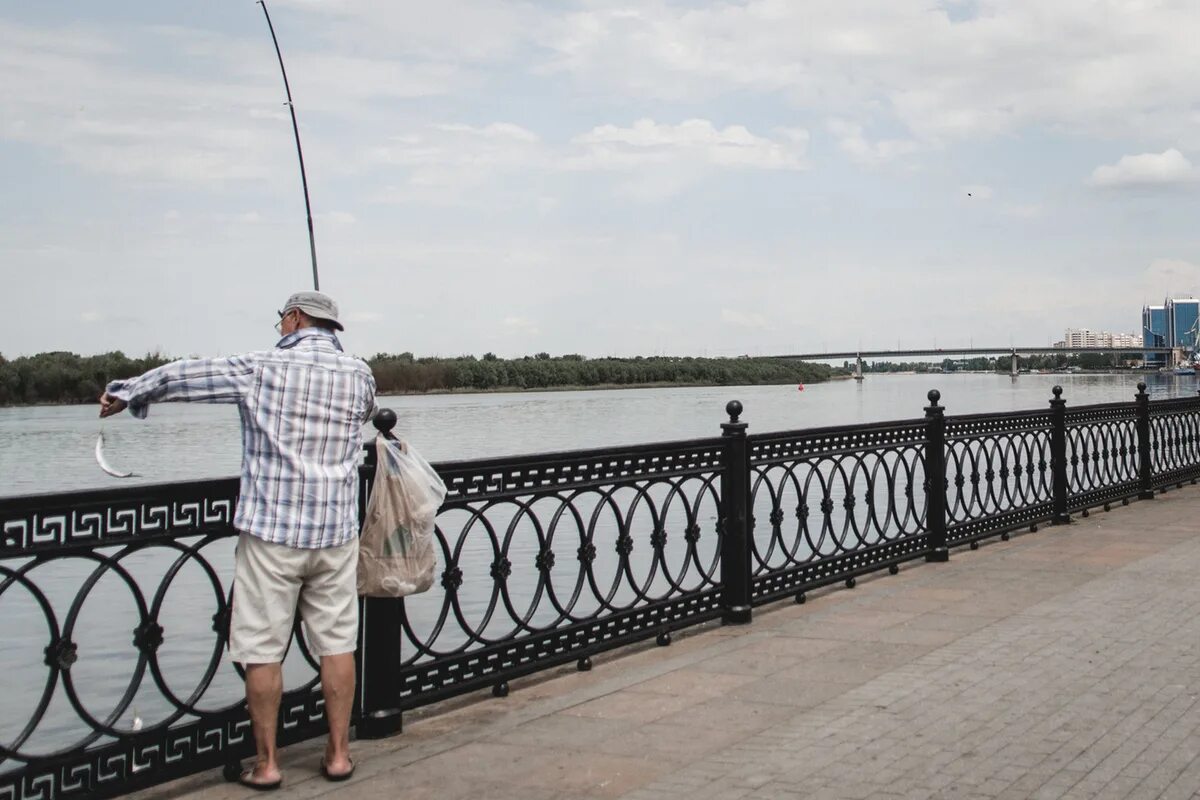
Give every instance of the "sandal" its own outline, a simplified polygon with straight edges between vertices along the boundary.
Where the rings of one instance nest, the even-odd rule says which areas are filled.
[[[271,791],[279,789],[282,783],[282,778],[278,779],[272,782],[259,782],[253,780],[254,769],[249,769],[240,773],[237,782],[241,785],[257,791]]]
[[[352,759],[350,769],[344,773],[333,773],[329,772],[326,763],[322,760],[320,770],[322,775],[327,781],[334,782],[339,782],[348,780],[353,776],[356,766]]]

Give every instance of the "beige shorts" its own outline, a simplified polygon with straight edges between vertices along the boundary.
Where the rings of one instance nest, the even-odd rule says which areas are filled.
[[[303,621],[310,653],[315,657],[355,652],[357,643],[359,616],[356,578],[358,538],[340,547],[319,549],[299,549],[266,542],[252,535],[241,532],[236,550],[230,638],[230,654],[233,661],[244,664],[281,663],[287,650],[297,609]]]

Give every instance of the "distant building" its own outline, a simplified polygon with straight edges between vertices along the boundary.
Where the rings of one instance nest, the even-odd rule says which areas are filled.
[[[1105,348],[1117,348],[1130,347],[1134,348],[1142,346],[1142,337],[1132,333],[1112,333],[1105,331],[1095,331],[1088,329],[1072,329],[1066,329],[1064,339],[1060,342],[1055,343],[1055,347],[1078,348],[1092,347]]]
[[[1158,347],[1164,347],[1169,346],[1169,328],[1166,304],[1157,306],[1144,306],[1142,312],[1143,346]],[[1144,353],[1144,362],[1147,367],[1156,366],[1165,366],[1167,362],[1167,354],[1159,353]]]
[[[1196,352],[1200,338],[1200,299],[1192,298],[1166,298],[1162,306],[1144,306],[1142,311],[1143,341],[1145,346],[1180,348],[1188,353]],[[1167,354],[1158,353],[1154,354],[1146,353],[1145,359],[1146,366],[1163,366],[1167,364]]]
[[[1171,336],[1170,346],[1185,349],[1188,354],[1196,351],[1197,339],[1197,329],[1200,322],[1200,300],[1193,298],[1166,300],[1168,326]]]

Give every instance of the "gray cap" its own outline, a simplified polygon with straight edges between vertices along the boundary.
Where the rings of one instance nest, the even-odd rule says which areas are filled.
[[[284,314],[293,309],[297,309],[312,318],[331,321],[338,330],[345,330],[338,320],[338,307],[335,301],[326,294],[316,291],[301,291],[290,296],[279,313]]]

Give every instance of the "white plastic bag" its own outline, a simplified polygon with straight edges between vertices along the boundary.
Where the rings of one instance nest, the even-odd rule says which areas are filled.
[[[402,597],[427,590],[433,583],[436,564],[434,533],[435,518],[447,491],[443,482],[432,467],[415,450],[398,440],[376,436],[377,467],[360,539],[357,579],[358,594],[375,597]]]

